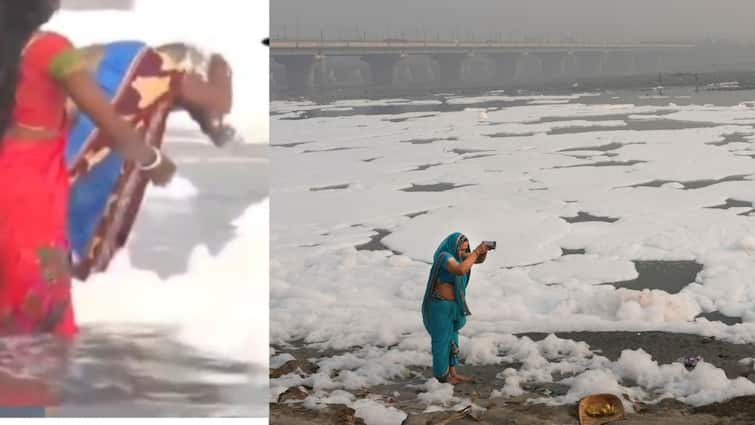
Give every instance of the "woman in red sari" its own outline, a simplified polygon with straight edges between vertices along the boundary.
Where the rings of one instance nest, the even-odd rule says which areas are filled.
[[[69,176],[64,158],[68,122],[65,110],[66,99],[71,97],[79,109],[88,113],[102,130],[110,134],[111,148],[128,160],[141,164],[142,170],[154,184],[167,185],[175,172],[175,164],[158,150],[147,145],[141,136],[118,116],[80,59],[77,52],[66,38],[58,34],[38,31],[59,7],[60,0],[2,0],[0,7],[0,109],[0,218],[0,335],[36,333],[51,333],[71,337],[77,332],[71,297],[71,272],[66,219],[69,189]]]

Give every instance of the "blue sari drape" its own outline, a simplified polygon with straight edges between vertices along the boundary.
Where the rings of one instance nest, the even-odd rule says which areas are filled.
[[[99,130],[87,114],[78,112],[69,133],[66,155],[66,162],[69,170],[71,187],[68,212],[68,233],[72,248],[74,274],[83,281],[92,273],[104,271],[117,251],[125,245],[141,205],[148,181],[135,163],[127,161],[111,148],[108,134]],[[168,59],[139,41],[121,41],[107,44],[95,75],[97,82],[118,114],[138,131],[143,133],[146,143],[158,148],[162,145],[167,118],[173,106],[182,81],[182,72]]]

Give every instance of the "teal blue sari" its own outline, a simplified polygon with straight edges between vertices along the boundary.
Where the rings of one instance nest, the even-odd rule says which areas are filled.
[[[466,317],[471,314],[466,303],[466,289],[472,272],[459,276],[455,275],[452,282],[455,293],[455,301],[448,301],[440,299],[434,292],[434,288],[442,269],[451,257],[460,263],[464,260],[460,254],[461,245],[467,240],[465,236],[458,232],[450,235],[444,239],[434,253],[433,262],[422,303],[422,309],[423,321],[425,328],[431,336],[431,348],[433,360],[433,374],[440,382],[445,382],[448,376],[449,368],[458,364],[458,349],[459,345],[458,332],[466,324]]]

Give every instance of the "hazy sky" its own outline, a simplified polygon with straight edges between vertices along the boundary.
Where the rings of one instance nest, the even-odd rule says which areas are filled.
[[[473,33],[476,39],[496,38],[499,33],[508,38],[520,38],[527,35],[556,38],[565,35],[586,39],[641,40],[724,38],[745,41],[755,41],[755,0],[454,0],[271,0],[271,34],[279,37],[285,32],[290,39],[298,32],[301,38],[319,38],[321,30],[327,38],[352,38],[367,31],[368,39],[398,38],[403,32],[404,38],[436,38],[440,32],[440,39],[466,39]]]

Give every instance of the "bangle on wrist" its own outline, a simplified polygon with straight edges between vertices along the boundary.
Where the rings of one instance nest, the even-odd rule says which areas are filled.
[[[157,148],[153,146],[149,147],[151,148],[155,155],[155,159],[152,163],[145,165],[141,165],[140,167],[142,171],[148,171],[153,170],[160,166],[163,160],[162,154],[160,150]]]

